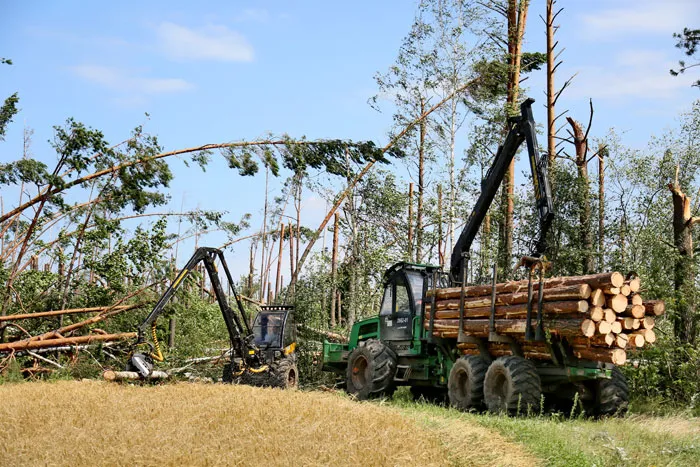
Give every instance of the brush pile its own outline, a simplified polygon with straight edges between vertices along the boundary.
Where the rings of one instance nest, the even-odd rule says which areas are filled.
[[[586,360],[607,362],[622,365],[627,361],[627,350],[654,343],[656,339],[654,331],[655,319],[666,311],[663,301],[644,300],[640,294],[641,283],[638,278],[627,280],[618,272],[598,274],[549,278],[543,282],[543,317],[542,324],[544,331],[560,338],[570,346],[575,357]],[[525,358],[547,360],[552,358],[545,342],[525,342],[528,293],[528,280],[495,284],[495,332],[510,337],[520,344]],[[464,304],[464,335],[488,339],[492,296],[492,285],[466,286]],[[445,288],[436,290],[433,332],[434,337],[453,338],[458,337],[461,288]],[[493,357],[511,355],[510,344],[488,342],[488,349]],[[536,324],[539,281],[533,281],[532,327]],[[466,355],[478,355],[477,344],[459,343],[458,348]],[[424,325],[428,330],[432,300],[428,299]],[[432,297],[435,291],[429,291],[428,296]]]

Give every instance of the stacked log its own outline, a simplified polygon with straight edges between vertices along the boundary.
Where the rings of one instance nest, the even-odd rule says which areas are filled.
[[[606,362],[623,365],[627,358],[626,349],[638,348],[653,343],[656,339],[654,331],[655,318],[665,312],[664,302],[656,300],[644,300],[640,294],[641,282],[637,277],[627,280],[618,272],[550,278],[543,281],[543,327],[545,331],[567,342],[575,356],[580,359]],[[552,359],[546,343],[525,341],[528,292],[528,280],[495,284],[495,331],[519,343],[525,358],[544,360]],[[433,336],[443,338],[457,338],[459,328],[459,313],[462,288],[444,288],[428,292],[424,325],[429,330],[433,295],[435,299]],[[481,338],[489,337],[492,286],[467,286],[464,291],[464,315],[463,328],[466,335]],[[494,357],[512,354],[510,346],[502,343],[487,342],[489,353]],[[457,346],[464,355],[477,355],[480,351],[476,344],[460,342]],[[536,324],[537,303],[540,284],[533,281],[532,326]]]

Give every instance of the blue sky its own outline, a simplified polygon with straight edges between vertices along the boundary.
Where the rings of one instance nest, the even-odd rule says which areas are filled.
[[[365,103],[376,91],[373,75],[391,65],[414,16],[415,2],[406,0],[338,2],[334,1],[140,2],[35,2],[0,0],[0,56],[13,59],[14,65],[0,67],[0,97],[19,91],[21,111],[0,147],[0,161],[5,162],[21,157],[23,126],[35,130],[32,152],[37,158],[51,162],[55,159],[47,142],[52,136],[51,127],[70,117],[102,130],[111,142],[120,141],[150,113],[145,130],[158,136],[166,150],[241,139],[253,140],[270,132],[317,138],[371,139],[383,146],[391,123],[390,115],[377,113]],[[648,0],[562,2],[558,39],[564,48],[558,81],[579,73],[557,106],[582,121],[588,120],[588,99],[592,97],[596,112],[592,136],[603,136],[611,126],[624,131],[626,143],[642,147],[649,137],[672,125],[677,114],[700,96],[700,91],[689,86],[694,76],[672,78],[667,72],[682,56],[670,35],[700,19],[700,2],[689,0],[656,1]],[[246,211],[255,215],[251,231],[257,231],[262,204],[262,176],[244,179],[216,164],[205,173],[196,168],[187,169],[181,161],[170,160],[175,174],[171,192],[171,210],[199,208],[227,210],[233,220]],[[538,16],[544,14],[544,0],[531,1],[525,49],[544,51],[544,28]],[[536,99],[535,118],[544,122],[544,72],[535,72],[525,84]],[[326,204],[311,194],[304,200],[305,222],[311,227],[317,226]],[[240,245],[231,261],[241,273],[247,263],[247,247]],[[219,244],[216,236],[200,243]],[[272,196],[280,188],[273,183]]]

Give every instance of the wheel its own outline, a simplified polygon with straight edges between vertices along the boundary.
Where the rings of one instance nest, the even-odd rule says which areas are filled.
[[[602,416],[621,416],[625,415],[628,409],[629,401],[629,390],[626,378],[618,367],[614,367],[612,371],[611,379],[602,379],[597,381],[596,401],[597,403],[594,409],[595,415]]]
[[[222,382],[231,384],[234,383],[238,383],[241,375],[238,365],[231,362],[227,362],[224,367],[222,378]]]
[[[532,362],[521,357],[513,356],[499,358],[492,362],[486,373],[484,383],[484,400],[489,411],[493,413],[506,412],[514,414],[526,414],[538,410],[541,396],[541,382],[535,366]]]
[[[445,405],[448,401],[447,391],[443,388],[427,386],[410,386],[410,391],[414,401],[419,401],[422,399],[427,402],[439,405]]]
[[[479,356],[465,356],[458,359],[454,364],[450,372],[448,380],[448,395],[451,406],[460,410],[480,409],[483,405],[484,391],[484,380],[488,365],[484,359]]]
[[[298,369],[296,364],[293,359],[285,358],[275,365],[274,374],[276,381],[276,386],[285,389],[296,389],[298,386]]]
[[[378,340],[370,339],[361,343],[349,355],[346,373],[346,391],[360,400],[365,400],[372,397],[391,396],[396,388],[393,380],[397,366],[396,354],[388,347]]]

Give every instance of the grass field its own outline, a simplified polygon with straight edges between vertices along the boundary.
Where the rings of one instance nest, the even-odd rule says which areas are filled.
[[[0,465],[385,465],[389,466],[470,465],[569,465],[698,465],[700,461],[700,420],[691,418],[634,416],[603,421],[567,420],[549,417],[515,418],[461,413],[450,409],[409,401],[403,396],[391,402],[357,403],[340,394],[253,388],[245,386],[182,383],[157,386],[119,385],[93,381],[61,381],[0,385]]]

